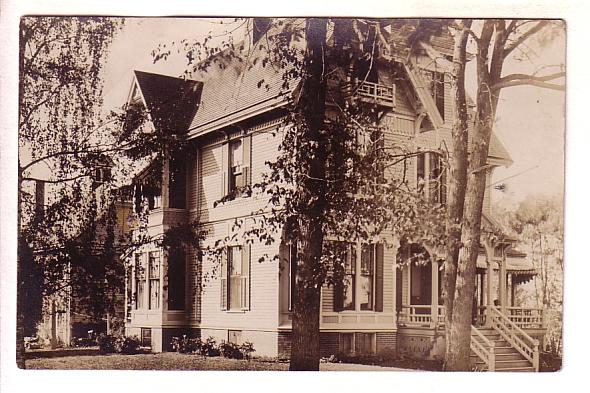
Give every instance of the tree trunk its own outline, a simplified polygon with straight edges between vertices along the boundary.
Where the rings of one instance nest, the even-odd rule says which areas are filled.
[[[452,180],[449,184],[447,212],[447,250],[443,275],[443,295],[445,311],[445,326],[451,326],[453,315],[453,302],[457,273],[457,261],[459,253],[461,234],[461,223],[463,216],[464,201],[467,176],[467,166],[468,158],[467,154],[468,118],[466,102],[465,86],[466,47],[468,36],[466,30],[458,30],[454,38],[453,68],[451,74],[451,95],[454,101],[454,122],[452,132],[452,149],[453,155],[449,159],[450,176]],[[452,342],[449,335],[450,329],[446,329],[446,352],[450,352],[448,347]],[[465,20],[463,28],[468,29],[471,25],[471,20]]]
[[[486,75],[482,75],[478,73],[478,87],[476,123],[474,129],[465,201],[461,239],[462,247],[459,254],[453,309],[453,316],[451,324],[447,326],[450,341],[447,345],[448,350],[445,362],[445,369],[451,371],[470,371],[471,316],[475,291],[476,262],[480,245],[480,230],[482,210],[486,183],[487,159],[493,122],[492,95]]]
[[[26,369],[25,360],[24,331],[25,329],[25,301],[24,297],[26,286],[25,288],[26,283],[23,276],[23,264],[21,259],[24,251],[21,245],[25,240],[21,238],[21,209],[22,199],[21,194],[22,180],[22,176],[19,162],[17,208],[17,242],[18,246],[17,257],[17,283],[16,332],[16,358],[17,368]]]
[[[292,335],[290,370],[319,370],[319,362],[320,356],[319,337],[320,299],[323,273],[321,263],[323,240],[323,220],[325,205],[325,176],[326,158],[323,131],[325,112],[325,93],[326,85],[323,74],[325,69],[324,58],[327,23],[325,19],[309,18],[306,22],[306,33],[307,51],[302,93],[298,108],[305,121],[301,137],[304,143],[309,142],[309,159],[303,164],[307,169],[308,177],[297,187],[302,209],[298,218],[298,249],[296,275],[295,296],[293,308]]]

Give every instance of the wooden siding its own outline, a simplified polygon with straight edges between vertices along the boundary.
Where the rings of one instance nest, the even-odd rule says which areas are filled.
[[[219,276],[219,261],[206,254],[203,258],[203,290],[201,294],[201,327],[214,329],[219,328],[246,329],[276,328],[278,324],[278,304],[277,295],[279,291],[278,282],[278,262],[267,260],[263,262],[258,261],[265,254],[272,256],[278,254],[278,245],[276,241],[272,246],[267,246],[259,242],[254,242],[251,247],[250,268],[250,311],[222,311],[220,302],[221,294],[221,286]],[[208,233],[207,239],[203,243],[203,247],[213,247],[216,240],[228,236],[232,221],[228,220],[205,226]],[[240,240],[235,243],[240,245]]]

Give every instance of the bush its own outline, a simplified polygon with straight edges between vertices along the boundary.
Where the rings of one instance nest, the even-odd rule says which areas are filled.
[[[255,351],[252,343],[248,341],[246,341],[240,346],[240,350],[244,358],[249,359],[250,359],[252,353]]]
[[[173,337],[171,341],[171,345],[174,351],[181,353],[185,353],[189,354],[196,353],[200,353],[202,346],[202,341],[198,338],[189,338],[185,335],[181,338],[177,337]]]
[[[116,339],[115,348],[118,353],[127,354],[135,354],[139,352],[141,342],[137,336],[121,336]]]
[[[243,359],[244,355],[239,345],[231,342],[228,342],[222,341],[219,347],[220,352],[223,357],[233,359]]]
[[[218,345],[216,341],[212,336],[203,341],[198,338],[187,338],[185,334],[181,337],[172,337],[171,344],[173,350],[180,353],[191,354],[198,354],[210,357],[223,356],[230,359],[249,359],[254,349],[252,342],[245,342],[241,345],[223,341]]]
[[[201,355],[213,357],[218,356],[221,354],[216,342],[216,340],[212,337],[208,337],[202,344],[199,352],[200,352]]]
[[[111,353],[134,354],[138,353],[140,348],[140,339],[136,336],[131,336],[127,337],[123,336],[116,336],[110,335],[102,334],[98,336],[97,342],[101,353]]]
[[[100,334],[97,339],[98,346],[101,353],[115,353],[116,351],[116,337],[112,336],[113,335]]]

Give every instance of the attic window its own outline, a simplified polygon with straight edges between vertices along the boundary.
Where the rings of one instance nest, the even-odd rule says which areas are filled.
[[[444,122],[445,116],[445,98],[444,89],[445,85],[444,80],[444,73],[440,72],[433,71],[431,74],[431,90],[430,88],[432,98],[434,99],[438,110]]]

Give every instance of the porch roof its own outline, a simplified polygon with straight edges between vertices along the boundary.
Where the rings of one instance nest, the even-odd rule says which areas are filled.
[[[532,263],[532,261],[527,258],[520,257],[506,256],[506,269],[509,274],[517,275],[522,276],[529,276],[531,277],[536,275],[537,271]],[[477,260],[477,269],[485,270],[487,267],[486,256],[483,254],[479,254]],[[497,261],[492,261],[492,266],[494,270],[499,270],[499,265]]]

